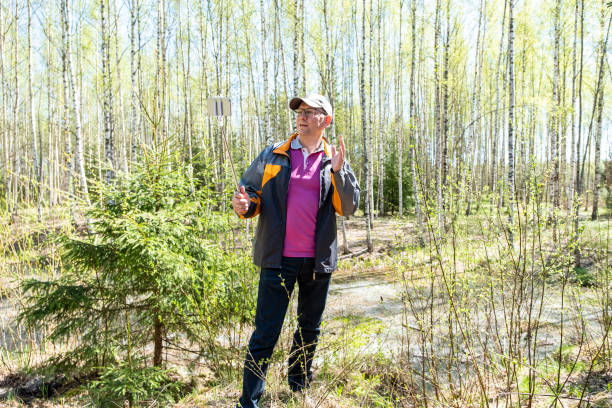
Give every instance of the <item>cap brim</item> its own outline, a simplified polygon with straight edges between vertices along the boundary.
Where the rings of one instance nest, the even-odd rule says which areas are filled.
[[[292,98],[289,103],[289,106],[291,110],[295,110],[298,109],[301,103],[305,101],[304,100],[303,98],[295,97],[296,98]]]
[[[297,97],[292,99],[291,98],[289,105],[291,109],[295,111],[297,109],[298,109],[302,102],[314,108],[323,109],[329,116],[329,114],[325,108],[315,101],[311,100],[306,97],[302,98]]]

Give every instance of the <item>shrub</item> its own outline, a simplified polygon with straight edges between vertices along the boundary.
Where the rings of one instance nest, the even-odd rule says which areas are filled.
[[[612,153],[610,158],[604,162],[604,180],[601,181],[605,183],[607,192],[606,201],[606,205],[609,211],[612,212]]]
[[[131,174],[121,176],[111,185],[100,185],[100,198],[87,213],[92,222],[93,232],[85,236],[68,234],[61,237],[63,270],[58,278],[49,280],[33,279],[25,281],[23,288],[31,296],[19,318],[29,325],[47,327],[50,341],[60,342],[79,337],[76,345],[54,361],[69,368],[88,367],[101,372],[101,389],[122,379],[141,378],[147,365],[162,366],[164,343],[171,337],[180,341],[208,341],[215,346],[220,331],[225,327],[251,320],[255,306],[254,269],[245,254],[227,252],[222,245],[223,237],[231,232],[230,215],[213,211],[212,188],[188,177],[177,156],[149,155]],[[135,400],[148,393],[133,390],[128,392]]]
[[[124,408],[126,400],[130,407],[140,402],[153,401],[162,406],[175,402],[180,398],[185,385],[171,378],[168,371],[155,367],[131,367],[126,364],[115,367],[108,367],[103,370],[98,378],[89,384],[88,394],[96,406]]]
[[[398,151],[396,145],[390,145],[388,150],[385,154],[384,166],[383,189],[385,200],[385,212],[393,214],[399,211],[399,188]],[[414,205],[413,198],[412,176],[410,162],[410,153],[409,149],[405,148],[403,153],[402,162],[402,186],[403,206],[404,212]],[[374,197],[377,197],[379,187],[378,182],[374,182]]]

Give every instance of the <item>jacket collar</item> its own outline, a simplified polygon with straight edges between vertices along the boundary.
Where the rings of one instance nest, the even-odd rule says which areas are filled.
[[[298,137],[297,131],[286,141],[275,149],[272,151],[277,154],[281,154],[289,157],[288,151],[290,150],[292,142]],[[322,139],[323,149],[326,157],[331,157],[331,149],[327,140],[324,136]]]

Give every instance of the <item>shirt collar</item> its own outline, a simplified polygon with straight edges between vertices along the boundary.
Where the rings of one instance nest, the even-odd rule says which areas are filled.
[[[307,153],[307,152],[304,146],[300,142],[298,137],[295,137],[291,142],[291,148],[294,149],[304,149],[305,153]],[[324,145],[323,140],[321,140],[317,148],[312,152],[310,154],[316,153],[320,151],[324,150]]]

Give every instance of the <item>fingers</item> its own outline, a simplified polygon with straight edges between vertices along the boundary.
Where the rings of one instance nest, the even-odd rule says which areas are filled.
[[[234,192],[234,196],[232,198],[231,203],[234,210],[237,214],[241,215],[245,214],[248,210],[250,203],[248,194],[247,194],[244,186],[240,186],[240,191]]]
[[[248,210],[249,206],[249,202],[247,199],[239,197],[240,196],[235,196],[232,200],[232,206],[234,210],[237,214],[241,215],[245,214]]]
[[[335,146],[332,145],[331,148],[332,158],[336,156],[336,150]]]
[[[241,199],[248,199],[248,195],[245,190],[245,188],[244,186],[240,186],[240,191],[238,192],[234,192],[234,197]]]

